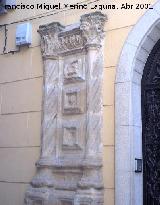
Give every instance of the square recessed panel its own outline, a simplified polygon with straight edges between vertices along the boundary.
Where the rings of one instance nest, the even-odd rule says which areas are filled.
[[[81,205],[91,205],[92,204],[92,200],[88,198],[89,199],[85,198],[87,199],[83,198],[85,199],[80,198],[78,201],[78,204]],[[98,203],[98,205],[103,205],[100,203]]]
[[[71,150],[76,152],[78,151],[82,152],[84,147],[85,140],[84,127],[85,123],[84,122],[84,118],[78,118],[80,119],[72,120],[64,120],[62,124],[62,131],[61,146],[61,150],[66,152]]]
[[[65,88],[63,91],[63,107],[62,109],[64,114],[80,114],[84,113],[85,109],[85,105],[86,103],[85,101],[86,97],[86,93],[85,88],[84,90],[81,86],[81,88]]]
[[[43,201],[39,199],[33,201],[33,205],[44,205]]]
[[[69,58],[64,60],[63,72],[64,76],[64,81],[65,83],[69,83],[79,81],[84,81],[85,79],[85,61],[84,57],[80,57],[78,58]]]
[[[83,202],[79,204],[82,205],[91,205],[91,203],[87,202],[89,203],[85,202],[87,203]],[[97,205],[101,205],[103,204],[99,204]]]
[[[73,148],[74,147],[76,148],[78,145],[78,131],[76,127],[64,127],[63,130],[64,134],[63,132],[63,146],[64,148],[71,147]]]
[[[64,200],[60,200],[60,205],[73,205],[73,200],[68,200],[70,199],[66,200],[68,199],[65,200],[64,198]]]

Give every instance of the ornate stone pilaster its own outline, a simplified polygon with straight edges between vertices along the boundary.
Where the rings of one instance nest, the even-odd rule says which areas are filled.
[[[33,179],[30,186],[27,190],[25,200],[27,205],[98,205],[103,204],[103,190],[102,167],[102,145],[101,141],[102,119],[102,85],[103,63],[103,54],[102,49],[104,33],[103,30],[106,19],[106,16],[99,12],[95,12],[81,17],[80,23],[64,27],[58,23],[53,23],[39,27],[39,31],[41,38],[41,45],[44,64],[44,86],[43,109],[42,136],[41,156],[37,164],[37,174]]]

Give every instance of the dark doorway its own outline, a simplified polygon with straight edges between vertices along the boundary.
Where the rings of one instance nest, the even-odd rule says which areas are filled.
[[[144,205],[160,205],[160,39],[154,47],[151,52],[149,56],[145,66],[141,84],[142,89],[141,94],[142,92],[142,130],[143,152],[143,202]]]

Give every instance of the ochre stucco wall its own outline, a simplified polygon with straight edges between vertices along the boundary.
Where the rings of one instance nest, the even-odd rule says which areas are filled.
[[[35,174],[36,170],[35,163],[38,159],[40,154],[40,145],[42,90],[43,78],[43,68],[40,49],[40,38],[37,32],[39,25],[49,23],[53,21],[57,21],[65,25],[75,23],[79,20],[81,15],[85,13],[94,12],[90,9],[83,11],[74,10],[64,11],[51,16],[33,20],[30,21],[33,28],[33,41],[30,48],[22,48],[19,53],[3,55],[4,42],[5,43],[4,27],[0,27],[0,205],[23,205],[24,195],[27,185]],[[115,187],[114,182],[114,98],[114,84],[116,71],[116,67],[121,50],[129,32],[146,10],[103,10],[102,12],[107,14],[108,18],[105,28],[106,33],[104,51],[104,79],[103,94],[104,116],[103,142],[104,146],[104,173],[105,195],[105,205],[114,205],[114,191]],[[0,25],[17,21],[39,15],[47,11],[38,10],[17,10],[15,11],[9,11],[7,15],[0,16]],[[8,31],[7,40],[7,51],[15,50],[15,32],[18,22],[7,26]],[[93,4],[103,4],[138,3],[152,3],[156,1],[152,0],[120,0],[109,1],[101,0]],[[44,3],[52,4],[53,1],[28,0],[27,4],[38,3]],[[70,0],[66,3],[77,3],[79,0]],[[65,4],[64,0],[56,0],[54,3],[60,2]],[[18,0],[17,3],[27,3],[23,1]],[[86,1],[87,4],[92,1]]]

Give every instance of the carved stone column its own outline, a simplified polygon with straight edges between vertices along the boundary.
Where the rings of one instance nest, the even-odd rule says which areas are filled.
[[[80,23],[64,27],[58,23],[53,23],[46,25],[40,26],[39,31],[41,38],[41,45],[44,64],[44,89],[42,135],[41,157],[37,164],[37,174],[33,179],[26,193],[25,201],[27,205],[98,205],[103,204],[103,191],[102,168],[102,145],[101,140],[102,118],[102,84],[103,58],[102,45],[104,34],[103,30],[106,19],[106,16],[99,12],[95,12],[81,17]]]

